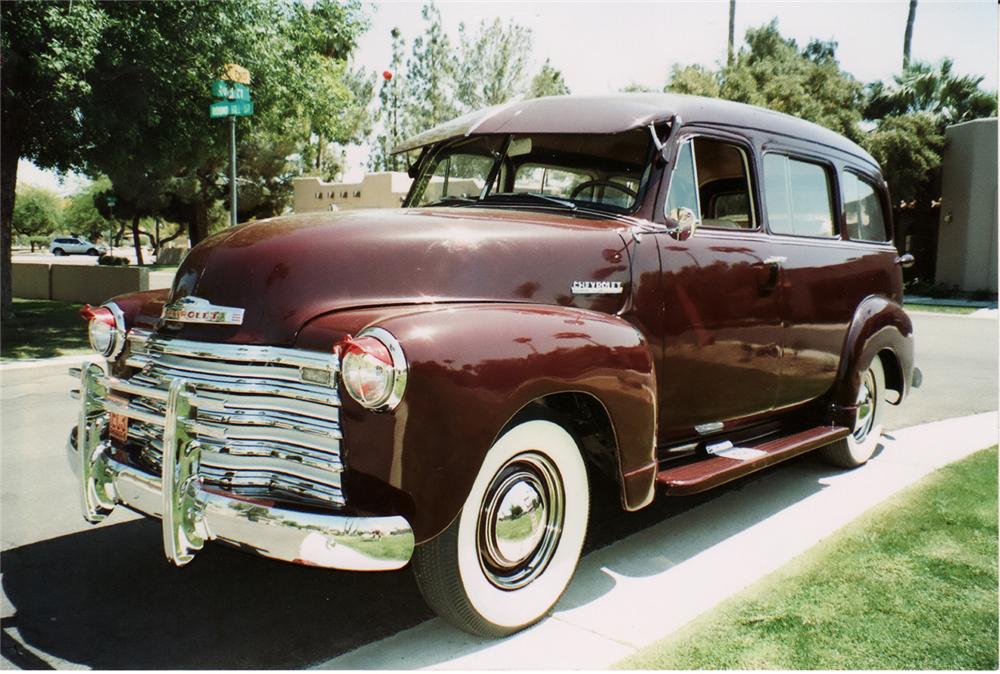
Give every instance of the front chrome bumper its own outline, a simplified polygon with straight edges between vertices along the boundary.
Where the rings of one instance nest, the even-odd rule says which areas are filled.
[[[78,426],[67,445],[70,461],[82,484],[82,504],[85,520],[94,523],[104,520],[118,503],[162,520],[164,550],[168,559],[179,567],[191,561],[207,540],[217,540],[249,549],[261,555],[280,560],[335,569],[370,571],[399,569],[407,563],[412,555],[415,540],[409,523],[402,516],[366,517],[318,514],[268,506],[204,489],[198,476],[199,444],[189,431],[197,423],[190,415],[197,402],[193,387],[182,379],[174,379],[170,385],[164,426],[162,471],[159,476],[148,474],[112,457],[110,443],[104,439],[108,418],[107,411],[116,405],[101,396],[108,380],[99,366],[92,364],[80,369],[81,408]]]

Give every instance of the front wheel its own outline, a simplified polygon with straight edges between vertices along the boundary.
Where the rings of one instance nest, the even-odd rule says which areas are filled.
[[[845,438],[824,448],[823,455],[830,463],[843,468],[853,468],[865,464],[874,453],[882,434],[882,418],[885,405],[885,380],[883,366],[876,355],[867,371],[863,373],[857,399],[857,417],[852,433]]]
[[[580,451],[572,437],[559,425],[542,419],[522,423],[501,436],[489,451],[460,514],[450,526],[436,538],[417,547],[412,562],[420,590],[432,609],[457,627],[479,636],[500,637],[518,631],[540,620],[563,594],[577,566],[587,527],[590,502],[587,473]]]

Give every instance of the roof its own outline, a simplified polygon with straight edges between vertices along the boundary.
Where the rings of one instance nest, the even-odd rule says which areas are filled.
[[[839,134],[826,128],[793,116],[754,106],[719,99],[676,94],[631,93],[597,96],[558,96],[516,101],[467,114],[405,140],[393,149],[394,153],[412,150],[447,139],[473,135],[535,133],[586,133],[605,134],[622,132],[669,120],[677,115],[684,124],[698,122],[756,129],[813,141],[865,159],[877,167],[877,162],[861,147]]]

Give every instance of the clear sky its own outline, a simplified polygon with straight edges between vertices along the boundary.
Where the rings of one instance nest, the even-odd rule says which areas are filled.
[[[446,30],[456,44],[459,23],[475,28],[482,20],[511,19],[532,29],[534,40],[532,73],[549,57],[553,66],[561,70],[573,94],[613,93],[631,82],[662,88],[672,65],[698,63],[712,67],[725,60],[728,25],[728,0],[693,2],[591,2],[566,0],[549,2],[437,1]],[[889,78],[900,69],[908,1],[856,2],[845,0],[821,2],[736,0],[736,35],[738,44],[749,27],[761,26],[777,16],[781,33],[803,45],[813,38],[837,41],[841,67],[863,82]],[[992,0],[919,1],[913,36],[912,58],[933,61],[950,56],[958,73],[985,75],[984,86],[995,91],[998,81],[998,5]],[[360,40],[353,64],[379,73],[388,67],[390,56],[389,30],[398,26],[409,44],[425,27],[420,12],[423,2],[384,1],[371,4],[372,27]],[[75,190],[76,183],[70,180],[60,188],[51,174],[31,170],[22,164],[19,178],[67,193]],[[359,178],[368,148],[350,149],[348,180]]]

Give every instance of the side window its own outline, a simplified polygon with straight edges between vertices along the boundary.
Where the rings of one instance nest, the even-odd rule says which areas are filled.
[[[678,152],[670,183],[666,206],[666,213],[668,217],[673,217],[672,213],[679,208],[688,208],[697,216],[700,212],[693,154],[693,145],[692,141],[686,141]]]
[[[834,224],[831,187],[828,172],[822,165],[790,158],[784,155],[769,153],[764,156],[764,189],[770,229],[773,233],[812,237],[831,237],[836,235]]]
[[[694,149],[702,223],[702,227],[728,229],[753,229],[756,225],[753,214],[749,168],[745,153],[739,146],[723,141],[699,137],[694,142]]]
[[[873,185],[853,173],[844,171],[842,175],[842,180],[844,215],[848,237],[853,240],[883,242],[887,239],[886,225],[879,196]]]

